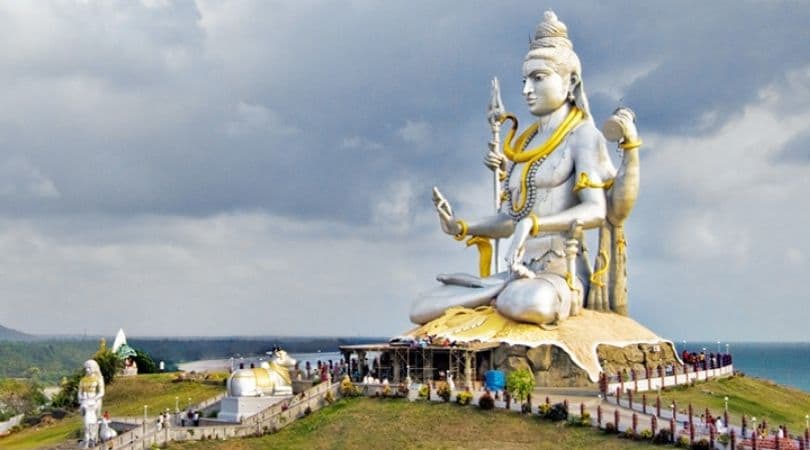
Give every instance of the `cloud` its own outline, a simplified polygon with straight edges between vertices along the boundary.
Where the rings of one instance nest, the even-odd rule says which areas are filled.
[[[438,184],[461,217],[472,218],[492,212],[491,175],[481,164],[491,132],[485,118],[491,77],[499,76],[506,108],[529,123],[521,93],[520,69],[527,39],[545,9],[519,2],[494,3],[478,0],[460,6],[444,2],[225,1],[149,2],[4,2],[0,6],[0,146],[7,150],[0,162],[0,217],[6,254],[0,261],[0,274],[14,274],[15,283],[0,283],[3,298],[15,299],[0,314],[0,323],[34,331],[54,329],[68,316],[65,331],[81,332],[85,321],[104,324],[114,308],[123,308],[140,332],[207,332],[199,324],[221,323],[222,334],[260,329],[260,325],[222,316],[223,309],[273,312],[281,329],[394,334],[406,328],[407,307],[416,292],[431,286],[437,271],[476,271],[475,256],[440,232],[430,201],[430,187]],[[768,298],[786,310],[793,309],[801,275],[790,273],[810,248],[804,232],[803,193],[808,191],[806,153],[810,62],[802,42],[810,10],[795,4],[716,2],[685,7],[664,2],[574,3],[550,3],[567,26],[583,65],[585,85],[598,124],[621,102],[635,109],[644,141],[641,199],[627,226],[631,254],[631,308],[663,335],[680,332],[682,322],[698,331],[715,328],[690,323],[695,307],[714,313],[741,304],[740,322],[759,315],[757,298]],[[329,317],[341,317],[348,305],[360,314],[361,325],[304,316],[282,299],[293,298]],[[171,312],[163,322],[153,313],[169,301],[195,312],[193,322]],[[680,321],[664,321],[655,307],[666,300]],[[32,304],[54,315],[36,322]],[[780,283],[753,283],[764,276],[780,277]],[[793,328],[777,327],[783,337]]]
[[[374,150],[379,150],[383,149],[383,145],[378,142],[372,140],[361,136],[351,136],[353,137],[344,138],[341,144],[341,148],[349,149],[354,150],[365,150],[369,151]]]
[[[229,135],[234,136],[241,136],[253,133],[265,133],[271,135],[288,136],[296,134],[300,132],[298,128],[284,124],[279,114],[261,105],[252,104],[244,102],[240,102],[236,105],[235,112],[235,118],[227,125],[226,130]]]
[[[398,180],[387,185],[381,194],[377,199],[373,207],[372,218],[372,223],[375,225],[391,232],[396,235],[401,235],[409,231],[414,220],[413,213],[414,205],[416,198],[413,184],[406,180]]]
[[[423,121],[415,121],[407,120],[404,126],[403,126],[397,130],[397,134],[404,142],[420,146],[424,146],[430,141],[431,135],[431,128],[429,124]]]
[[[43,174],[38,168],[34,166],[23,157],[12,157],[0,164],[0,197],[12,198],[16,199],[20,198],[25,199],[36,198],[51,199],[58,198],[60,194],[53,181]]]

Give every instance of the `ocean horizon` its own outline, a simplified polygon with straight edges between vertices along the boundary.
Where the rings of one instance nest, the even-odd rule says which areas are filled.
[[[724,354],[727,344],[732,355],[734,368],[748,376],[768,379],[779,384],[794,387],[810,393],[810,342],[721,342],[720,349]],[[685,349],[691,352],[700,352],[704,348],[709,352],[717,352],[717,342],[686,342],[685,348],[682,341],[675,341],[679,353]]]

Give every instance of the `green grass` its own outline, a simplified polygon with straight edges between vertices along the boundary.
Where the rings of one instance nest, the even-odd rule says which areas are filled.
[[[174,374],[152,374],[126,378],[120,377],[107,387],[103,407],[114,416],[128,416],[143,415],[144,405],[148,405],[150,416],[167,408],[174,410],[175,404],[175,397],[179,397],[181,409],[187,406],[189,396],[192,403],[198,403],[224,391],[223,385],[212,385],[194,382],[171,383]],[[74,440],[78,437],[81,427],[81,418],[74,414],[52,424],[28,428],[5,438],[0,438],[0,449],[17,450],[48,447],[67,441]]]
[[[210,449],[224,450],[281,449],[406,448],[418,449],[423,448],[487,448],[510,449],[526,448],[549,449],[597,449],[604,450],[661,448],[656,446],[634,442],[607,435],[590,428],[567,427],[563,425],[541,420],[536,416],[524,416],[513,412],[497,411],[483,411],[474,406],[461,407],[453,404],[359,398],[340,401],[292,424],[275,434],[239,440],[174,443],[169,448],[173,450]]]
[[[805,429],[805,415],[810,414],[810,394],[797,389],[776,384],[770,381],[756,378],[735,376],[730,378],[715,380],[698,384],[693,387],[670,390],[662,392],[662,409],[668,407],[674,399],[677,403],[679,411],[685,411],[691,401],[695,415],[703,414],[704,408],[709,408],[711,414],[715,416],[722,415],[724,407],[724,396],[729,398],[730,421],[739,426],[741,413],[747,416],[750,430],[752,415],[757,418],[758,423],[765,419],[775,427],[780,424],[787,425],[791,433],[799,433]],[[654,404],[655,398],[653,393],[648,404]]]

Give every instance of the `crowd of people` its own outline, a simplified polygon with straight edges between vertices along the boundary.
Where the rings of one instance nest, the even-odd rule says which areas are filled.
[[[728,353],[710,353],[706,354],[705,351],[693,352],[684,349],[681,356],[682,361],[687,365],[690,365],[694,371],[701,370],[706,370],[724,367],[732,364],[732,356]]]

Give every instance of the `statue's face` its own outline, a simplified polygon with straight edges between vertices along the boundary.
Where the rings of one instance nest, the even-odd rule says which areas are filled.
[[[523,66],[523,72],[524,82],[523,93],[530,111],[534,116],[544,116],[557,110],[567,101],[570,84],[570,77],[561,77],[547,59],[527,59]]]
[[[93,368],[88,364],[84,366],[85,372],[88,375],[92,375],[93,371]]]

